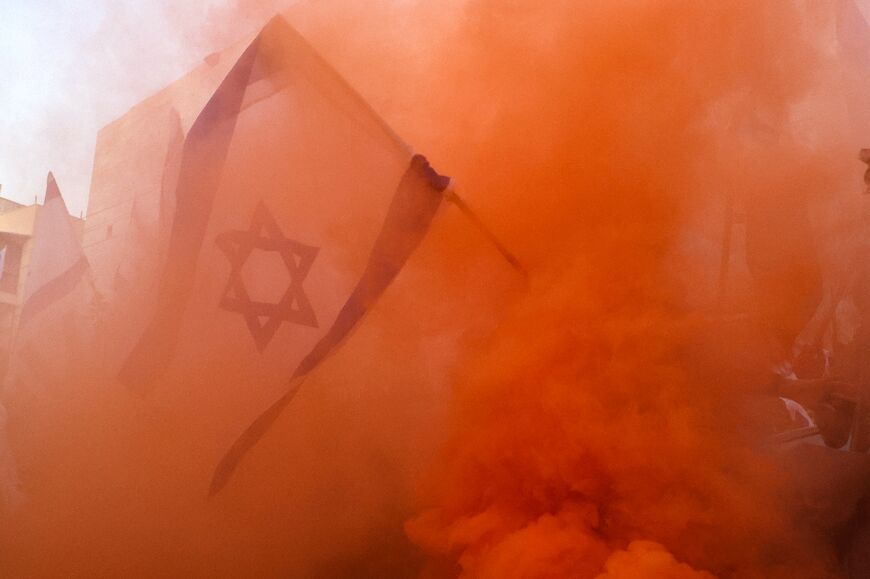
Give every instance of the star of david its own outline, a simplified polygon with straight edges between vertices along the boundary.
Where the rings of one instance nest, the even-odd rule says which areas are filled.
[[[260,202],[257,206],[248,229],[227,231],[218,235],[215,241],[220,250],[225,254],[231,265],[231,271],[219,305],[225,310],[241,314],[244,318],[259,351],[263,351],[272,339],[283,322],[318,328],[316,317],[309,301],[303,290],[303,283],[320,248],[309,246],[285,237],[277,223],[264,204]],[[252,300],[242,277],[242,269],[246,261],[255,250],[278,252],[290,275],[288,287],[278,303],[269,303]]]

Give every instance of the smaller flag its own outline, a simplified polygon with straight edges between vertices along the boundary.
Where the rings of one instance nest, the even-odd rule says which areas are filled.
[[[18,326],[23,326],[39,313],[71,292],[88,271],[88,263],[77,237],[66,206],[53,175],[49,171],[44,204],[37,217],[34,226],[33,236],[34,240],[27,280],[25,286],[24,300]]]

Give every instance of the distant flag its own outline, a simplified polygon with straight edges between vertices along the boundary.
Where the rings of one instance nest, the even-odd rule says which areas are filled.
[[[31,384],[63,381],[70,365],[77,360],[82,340],[72,338],[83,330],[76,315],[80,310],[78,289],[88,288],[89,267],[65,203],[53,175],[49,172],[44,203],[37,213],[32,234],[32,248],[23,293],[23,300],[13,337],[10,378],[20,383],[25,382]]]
[[[38,213],[34,225],[33,242],[27,278],[25,284],[22,308],[18,323],[19,327],[25,326],[43,311],[69,294],[82,280],[88,270],[88,263],[77,237],[65,203],[53,175],[49,172],[44,204]]]
[[[245,50],[187,133],[183,146],[174,199],[175,209],[166,260],[158,291],[156,313],[121,368],[119,380],[134,388],[147,388],[157,381],[209,384],[216,392],[271,383],[278,378],[289,383],[282,396],[250,425],[218,465],[211,487],[212,494],[224,486],[242,457],[261,437],[296,394],[303,380],[339,347],[388,286],[423,239],[444,198],[450,180],[436,173],[422,156],[415,154],[282,18],[274,18]]]

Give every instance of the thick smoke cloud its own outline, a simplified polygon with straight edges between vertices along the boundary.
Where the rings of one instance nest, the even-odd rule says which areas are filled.
[[[340,0],[286,4],[252,1],[210,8],[191,46],[216,47],[247,37],[278,8],[405,139],[457,182],[458,190],[517,254],[531,273],[527,282],[510,270],[472,227],[449,206],[408,268],[346,346],[302,393],[221,496],[206,502],[206,484],[216,461],[240,428],[238,408],[252,405],[247,384],[231,392],[213,392],[207,384],[161,384],[144,400],[82,371],[46,399],[19,398],[10,407],[10,425],[29,504],[2,522],[0,568],[12,576],[251,577],[574,577],[604,579],[671,577],[822,578],[833,575],[833,549],[824,535],[837,520],[803,526],[804,504],[787,499],[798,472],[755,445],[767,423],[744,409],[765,366],[754,329],[721,325],[706,314],[715,300],[724,200],[731,193],[739,206],[793,193],[821,209],[813,219],[825,252],[845,242],[827,235],[856,186],[854,152],[844,143],[848,125],[836,92],[831,13],[809,2],[636,2],[455,0],[441,3]],[[732,298],[740,306],[748,299],[736,270]]]
[[[810,203],[821,248],[832,242],[820,207],[843,206],[841,193],[856,194],[854,151],[844,148],[843,119],[832,78],[831,15],[808,4],[791,2],[708,4],[676,1],[660,3],[492,2],[470,2],[451,49],[448,108],[462,129],[454,146],[462,180],[512,231],[511,241],[534,268],[534,280],[526,296],[511,307],[489,343],[472,352],[455,385],[456,409],[450,442],[424,493],[433,506],[407,525],[409,535],[455,573],[468,577],[821,577],[833,574],[833,546],[811,531],[805,506],[790,493],[801,473],[794,464],[783,468],[780,457],[753,450],[774,414],[758,414],[765,377],[764,341],[704,313],[714,305],[725,197],[732,194],[742,206]],[[762,319],[790,297],[783,293],[753,307]],[[794,247],[811,263],[814,241],[801,238]]]

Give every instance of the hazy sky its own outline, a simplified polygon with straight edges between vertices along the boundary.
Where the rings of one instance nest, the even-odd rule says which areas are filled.
[[[53,170],[72,213],[77,215],[86,208],[97,129],[126,112],[130,107],[191,69],[206,55],[251,32],[277,8],[290,4],[292,0],[77,0],[0,0],[0,155],[0,182],[3,196],[26,202],[43,197],[46,171]],[[870,10],[870,0],[858,0],[866,15]]]
[[[26,202],[43,197],[47,170],[53,170],[73,215],[85,211],[97,131],[147,96],[176,79],[198,63],[205,56],[254,29],[263,14],[251,15],[250,20],[237,16],[238,0],[0,0],[0,143],[0,182],[3,196]]]

